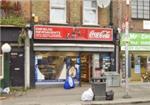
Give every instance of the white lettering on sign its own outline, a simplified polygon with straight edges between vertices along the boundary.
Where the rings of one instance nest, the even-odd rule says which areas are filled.
[[[59,31],[55,31],[51,28],[36,28],[35,33],[41,35],[43,36],[41,37],[61,37],[61,32]]]
[[[110,38],[110,32],[108,31],[95,32],[93,29],[89,34],[89,38],[102,38],[107,39],[105,38]]]

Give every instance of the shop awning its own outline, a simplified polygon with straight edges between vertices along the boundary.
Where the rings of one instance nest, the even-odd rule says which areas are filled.
[[[34,51],[80,51],[95,52],[113,52],[114,50],[114,45],[112,44],[81,44],[77,43],[79,44],[73,43],[58,43],[52,44],[38,43],[34,43]]]

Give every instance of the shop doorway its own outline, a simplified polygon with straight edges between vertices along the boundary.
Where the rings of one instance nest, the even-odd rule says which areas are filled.
[[[92,72],[91,74],[92,68],[92,61],[91,63],[92,58],[92,54],[88,53],[82,53],[80,54],[81,62],[80,66],[81,74],[81,82],[90,82],[91,76],[92,78]]]

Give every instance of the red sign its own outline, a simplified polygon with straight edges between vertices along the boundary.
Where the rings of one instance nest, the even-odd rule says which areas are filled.
[[[88,27],[90,28],[84,27],[76,27],[60,26],[53,26],[38,25],[34,26],[34,39],[46,39],[51,40],[49,39],[54,40],[82,40],[87,41],[91,40],[96,41],[94,40],[101,41],[112,41],[113,39],[113,30],[110,28],[94,28]]]

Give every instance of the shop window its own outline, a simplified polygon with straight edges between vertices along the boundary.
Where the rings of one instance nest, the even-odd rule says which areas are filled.
[[[50,0],[50,23],[57,23],[62,24],[60,23],[65,24],[66,22],[66,0]]]
[[[132,18],[139,19],[150,19],[150,0],[131,0],[131,9],[132,13],[131,11],[132,15]]]
[[[83,25],[97,25],[98,23],[98,8],[96,0],[84,0],[83,3]]]
[[[107,72],[115,71],[114,66],[114,60],[113,53],[101,53],[100,56],[100,67],[104,69],[106,73]]]
[[[42,79],[47,80],[55,80],[59,79],[59,76],[61,72],[62,69],[63,71],[64,59],[64,58],[56,56],[46,56],[48,57],[43,57],[40,59],[38,59],[38,63],[37,63],[40,74],[43,75],[44,78]]]
[[[68,75],[69,75],[76,80],[79,80],[79,65],[80,61],[78,57],[79,56],[75,54],[77,53],[72,54],[72,56],[67,56],[67,53],[63,52],[41,52],[39,53],[40,52],[36,53],[35,62],[35,75],[36,81],[46,80],[51,81],[64,81]]]

